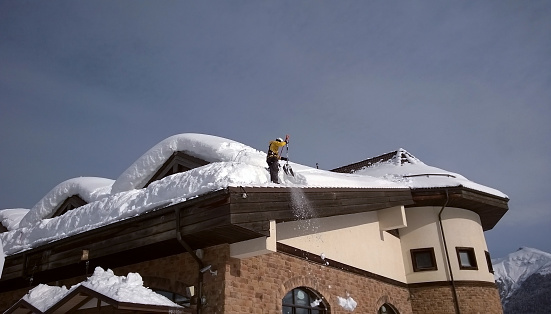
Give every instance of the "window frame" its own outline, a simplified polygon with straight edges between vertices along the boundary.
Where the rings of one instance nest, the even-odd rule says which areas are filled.
[[[489,272],[493,274],[494,274],[494,272],[493,265],[492,265],[490,253],[487,251],[483,251],[485,252],[485,256],[488,269]]]
[[[458,260],[459,268],[461,270],[478,270],[478,263],[476,258],[475,249],[471,247],[456,247],[456,252]],[[469,260],[470,266],[464,266],[461,259],[461,253],[467,253],[467,256]]]
[[[292,289],[287,292],[281,300],[282,312],[284,308],[291,308],[291,313],[295,314],[297,309],[307,310],[311,314],[314,310],[316,314],[317,313],[326,314],[330,313],[329,309],[329,305],[325,302],[325,298],[318,293],[312,289],[304,286],[300,286]],[[310,302],[306,305],[296,304],[295,297],[297,293],[297,289],[307,294],[308,298],[311,299],[321,300],[318,306],[312,307]],[[285,303],[284,300],[291,293],[292,303]]]
[[[438,270],[435,254],[434,249],[433,247],[427,247],[429,248],[424,248],[410,249],[410,251],[412,262],[413,271],[415,272],[430,271],[434,271]],[[432,265],[431,267],[420,267],[417,265],[417,261],[416,256],[419,254],[425,254],[423,253],[427,253],[429,254]]]

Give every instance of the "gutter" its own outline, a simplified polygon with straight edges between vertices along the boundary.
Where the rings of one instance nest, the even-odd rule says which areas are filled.
[[[189,244],[183,240],[181,232],[180,221],[180,206],[175,206],[175,215],[176,225],[175,229],[176,233],[176,238],[178,241],[193,258],[198,265],[198,281],[197,304],[197,314],[199,314],[202,312],[203,286],[203,274],[202,270],[204,269],[204,265],[202,261],[195,253]]]
[[[452,269],[445,236],[442,220],[442,213],[446,207],[449,201],[449,194],[446,188],[446,202],[442,207],[438,215],[439,224],[443,242],[444,248],[446,255],[447,265],[450,276],[450,280],[452,285],[453,299],[454,303],[455,313],[460,314],[459,304],[456,287]]]

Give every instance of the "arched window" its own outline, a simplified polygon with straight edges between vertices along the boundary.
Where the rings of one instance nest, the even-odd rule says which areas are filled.
[[[385,303],[379,308],[378,313],[379,314],[398,314],[398,311],[391,305],[387,303]]]
[[[282,314],[327,314],[328,310],[323,298],[316,293],[310,289],[305,287],[298,287],[288,292],[282,300]]]

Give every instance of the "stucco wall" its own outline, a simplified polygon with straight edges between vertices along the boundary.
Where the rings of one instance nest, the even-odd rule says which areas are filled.
[[[322,254],[328,258],[389,278],[400,281],[405,283],[404,262],[402,256],[400,239],[386,232],[379,229],[377,212],[366,212],[357,214],[282,223],[277,224],[277,241],[318,255]]]
[[[406,214],[408,226],[400,230],[400,236],[407,283],[413,283],[449,280],[446,257],[438,220],[438,215],[442,207],[415,207],[406,209]],[[489,272],[484,254],[487,248],[479,216],[473,212],[465,209],[446,207],[442,214],[443,227],[449,254],[452,271],[455,280],[462,280],[494,282],[493,274]],[[418,248],[428,248],[429,246],[434,248],[438,270],[430,271],[414,272],[413,269],[410,250]],[[456,251],[456,247],[472,247],[475,251],[478,266],[478,270],[460,270]]]

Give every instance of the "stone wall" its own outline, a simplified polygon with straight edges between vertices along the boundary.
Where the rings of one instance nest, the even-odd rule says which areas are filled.
[[[459,309],[461,313],[475,314],[478,313],[489,313],[502,314],[503,312],[498,290],[496,286],[489,283],[469,282],[459,282],[455,285],[458,299]],[[431,283],[429,284],[418,284],[410,286],[412,308],[414,313],[438,313],[447,314],[445,313],[455,314],[456,312],[454,303],[452,286],[447,283]]]
[[[421,313],[455,313],[450,285],[425,284],[406,286],[368,276],[362,276],[337,265],[326,265],[315,261],[311,258],[279,252],[243,259],[231,258],[229,245],[218,245],[204,250],[203,265],[212,265],[213,275],[209,270],[203,274],[203,286],[204,304],[202,314],[237,313],[282,314],[281,302],[286,293],[295,288],[303,286],[310,288],[323,297],[332,314],[350,313],[339,305],[339,298],[351,297],[358,303],[354,313],[376,313],[383,303],[391,304],[400,314]],[[155,289],[170,291],[187,296],[187,287],[197,285],[199,274],[199,267],[194,259],[187,252],[163,258],[112,269],[116,275],[124,276],[131,272],[137,272],[143,277],[145,286]],[[503,313],[497,288],[490,284],[470,283],[458,283],[457,288],[461,313]],[[7,309],[26,293],[28,288],[0,294],[0,309]],[[70,286],[84,279],[80,277],[48,284]]]

